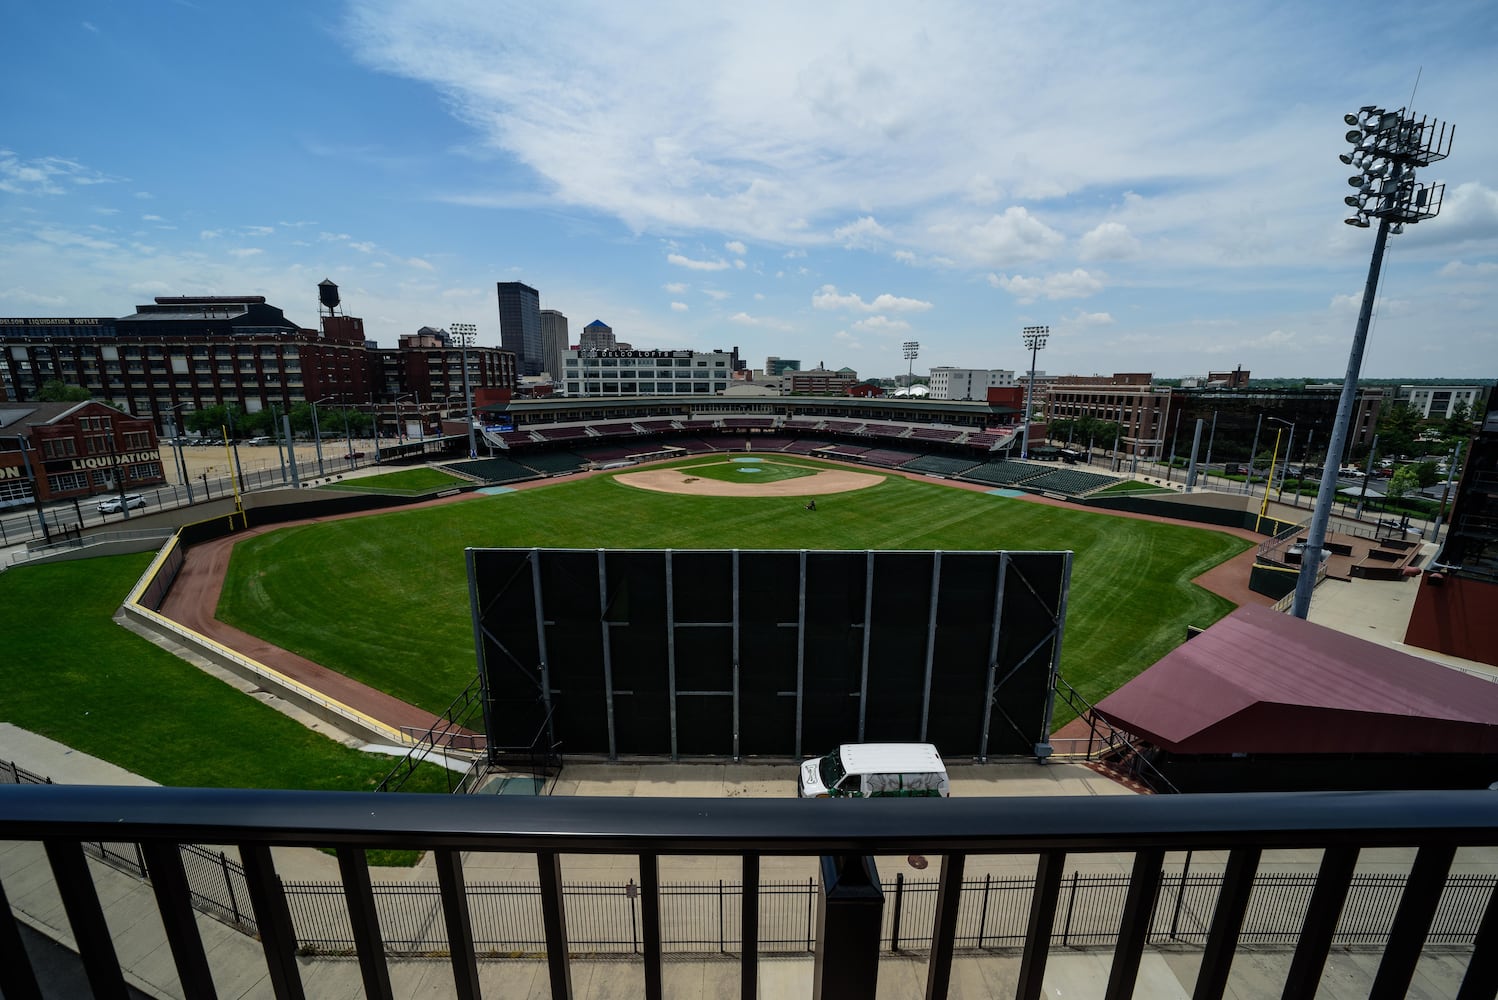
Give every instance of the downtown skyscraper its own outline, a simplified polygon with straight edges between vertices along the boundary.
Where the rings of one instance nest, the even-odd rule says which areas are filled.
[[[517,374],[522,375],[539,375],[545,368],[538,290],[520,282],[498,282],[497,286],[502,348],[515,353],[517,360]]]

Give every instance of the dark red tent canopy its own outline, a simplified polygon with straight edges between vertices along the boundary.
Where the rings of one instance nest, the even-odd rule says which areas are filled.
[[[1441,753],[1498,754],[1498,683],[1260,607],[1244,606],[1160,660],[1096,707],[1110,723],[1163,749],[1180,754]]]

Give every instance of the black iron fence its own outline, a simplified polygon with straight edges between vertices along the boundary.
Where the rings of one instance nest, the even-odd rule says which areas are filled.
[[[659,886],[663,951],[684,954],[738,954],[742,948],[742,883],[723,879],[710,882],[663,883]],[[569,946],[574,954],[640,954],[643,948],[641,887],[631,879],[623,883],[568,883],[563,886]],[[481,958],[528,956],[545,952],[540,920],[543,889],[538,882],[471,882],[465,887],[475,947]],[[962,882],[954,944],[958,950],[992,950],[1023,946],[1036,879],[987,875]],[[1063,879],[1056,909],[1054,943],[1063,947],[1113,947],[1117,943],[1131,877],[1074,870]],[[388,957],[430,956],[449,952],[437,881],[371,883]],[[1160,869],[1146,943],[1204,946],[1224,882],[1223,873]],[[1254,880],[1239,942],[1268,947],[1296,944],[1317,876],[1263,871]],[[338,881],[282,881],[298,948],[306,953],[345,954],[356,948],[344,886]],[[224,852],[194,845],[180,846],[194,907],[251,935],[258,934],[243,866]],[[812,952],[815,946],[818,881],[760,882],[758,948],[762,954]],[[879,947],[888,952],[925,952],[931,947],[940,882],[936,877],[911,878],[902,873],[882,885],[886,899]],[[1341,946],[1387,944],[1407,879],[1403,874],[1355,874],[1332,943]],[[1427,942],[1452,945],[1472,945],[1498,875],[1452,875],[1443,890]],[[85,850],[117,869],[147,880],[150,865],[137,844],[88,842]]]
[[[1020,959],[1018,996],[1038,1000],[1048,954],[1056,947],[1112,947],[1108,996],[1131,995],[1146,945],[1171,941],[1203,947],[1196,995],[1222,997],[1235,952],[1254,943],[1294,949],[1284,995],[1310,998],[1334,945],[1362,945],[1382,952],[1370,996],[1403,996],[1427,944],[1465,945],[1468,957],[1461,996],[1492,996],[1498,988],[1498,879],[1450,871],[1458,848],[1498,848],[1498,801],[1489,791],[1452,791],[909,800],[873,800],[845,810],[799,800],[515,797],[498,809],[482,796],[417,796],[186,788],[0,785],[0,840],[41,842],[94,992],[122,995],[125,980],[84,850],[91,843],[122,868],[146,873],[185,993],[210,995],[213,970],[191,907],[203,908],[258,934],[277,996],[301,996],[299,951],[352,952],[367,984],[387,981],[390,955],[447,955],[459,996],[478,995],[478,956],[544,954],[553,994],[569,995],[572,956],[611,949],[641,954],[647,997],[662,997],[662,958],[671,952],[736,954],[743,996],[757,996],[760,955],[814,949],[818,989],[873,995],[881,950],[927,950],[927,996],[946,996],[957,949],[1016,948]],[[371,883],[366,849],[430,848],[436,883]],[[342,877],[336,882],[285,882],[278,876],[272,847],[333,848]],[[640,883],[564,885],[563,855],[630,856],[638,865]],[[0,897],[0,991],[38,995],[14,919]],[[742,882],[659,884],[663,855],[736,859]],[[869,885],[865,856],[940,858],[934,876]],[[536,882],[465,884],[475,857],[496,855],[535,865]],[[761,882],[763,857],[820,858],[821,879],[791,884]],[[1360,875],[1359,853],[1373,847],[1411,850],[1407,872]],[[1321,859],[1315,875],[1260,870],[1265,851],[1317,851]],[[964,877],[970,858],[1010,857],[1020,878]],[[1221,875],[1167,864],[1208,851],[1227,858]],[[1131,857],[1129,875],[1085,872],[1088,856]],[[194,846],[224,843],[238,858]]]

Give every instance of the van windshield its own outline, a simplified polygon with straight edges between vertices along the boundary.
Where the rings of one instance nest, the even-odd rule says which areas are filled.
[[[829,789],[836,787],[838,782],[845,776],[846,772],[841,762],[840,751],[835,751],[819,759],[818,770],[823,786]]]

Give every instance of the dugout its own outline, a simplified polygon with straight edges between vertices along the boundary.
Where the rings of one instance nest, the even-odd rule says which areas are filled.
[[[1142,749],[1160,772],[1182,791],[1252,791],[1483,788],[1498,780],[1498,683],[1261,607],[1244,606],[1179,647],[1098,704],[1096,714],[1148,745]]]
[[[468,549],[467,556],[479,671],[492,764],[536,741],[567,756],[797,759],[853,742],[932,742],[947,759],[1046,754],[1071,563],[1070,552],[819,551]]]

